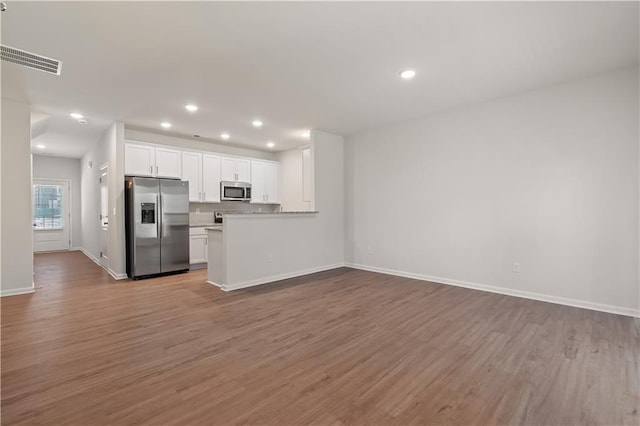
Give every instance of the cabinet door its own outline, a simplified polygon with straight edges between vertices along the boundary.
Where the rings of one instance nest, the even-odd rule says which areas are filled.
[[[155,154],[156,166],[155,175],[158,177],[181,178],[181,152],[177,150],[164,148],[155,148]]]
[[[154,156],[155,152],[153,147],[144,145],[129,144],[125,144],[124,151],[124,163],[125,175],[146,176],[153,176],[155,171],[154,169],[155,161]]]
[[[279,165],[274,163],[266,163],[265,166],[266,170],[265,177],[265,194],[266,202],[276,204],[279,202]]]
[[[221,170],[221,158],[217,156],[209,155],[204,154],[202,162],[202,189],[203,193],[202,200],[205,202],[220,202],[220,192]]]
[[[256,161],[251,161],[251,176],[252,178],[251,183],[252,187],[251,189],[252,193],[251,202],[254,203],[266,203],[265,187],[266,189],[265,176],[265,168],[266,164],[262,162]]]
[[[223,157],[221,160],[221,181],[236,181],[235,163],[235,159],[231,158],[227,158]]]
[[[251,165],[249,160],[236,159],[235,163],[236,175],[236,180],[242,182],[251,182]]]
[[[190,264],[205,263],[207,262],[207,235],[191,235],[190,238]]]
[[[182,181],[189,181],[189,202],[198,202],[202,201],[202,190],[201,186],[202,182],[202,154],[189,152],[182,152]]]

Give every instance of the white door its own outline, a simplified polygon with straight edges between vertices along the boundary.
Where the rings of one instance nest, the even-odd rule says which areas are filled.
[[[148,176],[153,176],[155,172],[154,168],[155,162],[155,151],[153,147],[144,145],[129,144],[125,144],[124,161],[125,175]]]
[[[201,187],[202,177],[201,169],[202,163],[202,154],[189,152],[182,152],[182,181],[189,181],[189,202],[202,202],[202,191]]]
[[[109,213],[108,175],[108,165],[104,164],[100,169],[99,188],[100,186],[100,228],[101,226],[100,235],[100,250],[99,259],[102,265],[108,268],[109,267],[108,256],[108,235]]]
[[[265,182],[265,163],[256,161],[252,161],[251,164],[252,171],[251,190],[251,203],[266,203],[265,190],[266,185]]]
[[[251,180],[250,161],[248,160],[237,159],[235,163],[236,173],[236,180],[240,182],[250,182]]]
[[[236,181],[235,163],[235,159],[231,158],[221,158],[221,181]]]
[[[202,198],[204,202],[220,202],[220,192],[221,170],[221,160],[219,156],[207,155],[203,155],[202,180],[202,186],[203,194]]]
[[[265,186],[266,202],[271,203],[279,203],[279,165],[274,163],[266,163]]]
[[[155,176],[159,177],[174,178],[181,179],[181,152],[178,150],[162,148],[155,148]]]
[[[70,229],[71,225],[70,210],[70,185],[69,181],[47,180],[33,180],[33,207],[32,211],[33,217],[33,228],[34,252],[61,250],[67,250],[71,248],[71,238]]]

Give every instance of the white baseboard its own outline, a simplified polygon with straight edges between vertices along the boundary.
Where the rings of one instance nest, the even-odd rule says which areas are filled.
[[[124,274],[118,274],[109,268],[108,268],[101,264],[101,262],[95,257],[93,255],[83,248],[79,248],[80,251],[95,263],[109,273],[114,279],[119,280],[126,279],[128,275]]]
[[[34,293],[35,291],[35,286],[32,285],[31,287],[26,287],[14,289],[0,290],[0,297],[16,296],[17,295],[27,294]]]
[[[219,288],[222,288],[222,285],[208,280],[205,282],[211,285],[215,286]]]
[[[220,288],[225,291],[231,291],[260,285],[282,280],[301,276],[324,271],[344,267],[344,263],[335,263],[337,264],[328,265],[280,274],[233,284],[223,284],[221,285],[208,281],[207,282]]]
[[[127,274],[125,273],[121,273],[119,274],[109,268],[105,268],[110,275],[116,280],[123,280],[128,278]]]
[[[345,263],[346,267],[391,275],[444,284],[501,294],[552,303],[610,313],[640,318],[640,310],[592,302],[549,295],[482,284],[420,274],[353,263]]]

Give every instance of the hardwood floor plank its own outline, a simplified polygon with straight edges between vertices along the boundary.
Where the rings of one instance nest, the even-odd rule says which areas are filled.
[[[80,252],[36,254],[36,294],[2,298],[1,397],[1,424],[84,425],[121,424],[173,425],[236,424],[410,425],[498,424],[565,425],[636,425],[640,423],[640,321],[626,317],[345,268],[228,293],[206,284],[206,270],[141,281],[116,281]]]

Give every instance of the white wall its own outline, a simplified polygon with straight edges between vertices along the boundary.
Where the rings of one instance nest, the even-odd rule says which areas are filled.
[[[116,122],[110,128],[108,132],[109,184],[109,201],[110,211],[108,235],[108,240],[109,262],[111,272],[118,278],[126,278],[126,243],[124,213],[125,212],[124,203],[124,125],[120,122]]]
[[[80,160],[75,158],[68,158],[38,155],[33,155],[33,178],[38,179],[60,179],[69,180],[71,184],[71,217],[72,227],[71,231],[72,243],[72,248],[78,248],[82,247],[81,201],[81,181]]]
[[[110,127],[102,137],[83,157],[80,161],[81,183],[81,218],[82,248],[95,260],[99,260],[101,247],[100,240],[101,236],[100,215],[100,186],[99,179],[101,174],[100,168],[103,164],[108,163],[108,155],[107,153],[113,131]]]
[[[639,146],[638,67],[634,67],[440,114],[351,136],[346,140],[346,177],[347,211],[346,261],[357,266],[438,281],[633,315],[639,315]],[[521,262],[521,273],[512,272],[512,262]]]
[[[6,295],[18,294],[33,292],[33,270],[31,176],[30,129],[30,105],[24,104],[2,98],[1,123],[2,121],[1,134],[1,192],[3,198],[1,216],[2,224],[0,286],[0,295]]]
[[[111,125],[102,137],[81,160],[82,188],[82,223],[83,249],[98,262],[101,248],[100,203],[100,186],[99,179],[101,174],[100,167],[106,163],[109,168],[109,225],[107,233],[108,270],[111,275],[119,279],[126,278],[125,248],[124,205],[124,146],[123,142],[124,128],[123,123],[117,122]]]
[[[307,211],[311,209],[311,203],[308,201],[303,201],[303,170],[302,149],[298,148],[281,152],[276,155],[277,159],[280,163],[280,202],[283,211]]]
[[[260,284],[284,278],[337,267],[344,264],[344,210],[343,137],[313,130],[311,135],[313,160],[315,171],[315,206],[319,213],[313,214],[230,215],[225,216],[223,236],[223,243],[225,271],[225,280],[223,288],[227,290]]]

